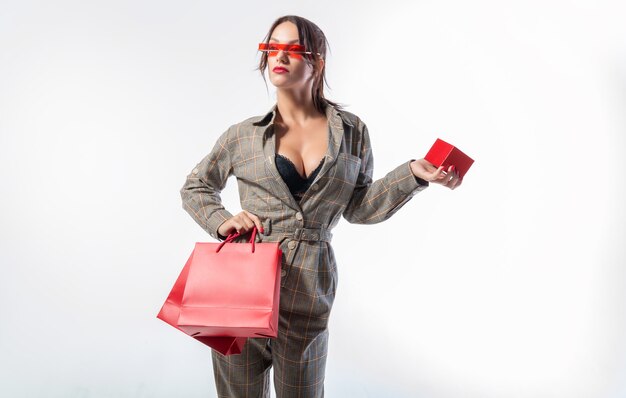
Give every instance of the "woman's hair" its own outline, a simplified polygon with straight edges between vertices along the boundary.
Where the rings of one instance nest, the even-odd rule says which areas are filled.
[[[286,21],[290,21],[297,26],[299,42],[304,45],[307,51],[311,51],[312,54],[303,54],[303,60],[314,69],[314,82],[311,91],[314,107],[323,114],[327,102],[340,109],[343,105],[326,99],[323,91],[326,80],[325,71],[325,66],[320,71],[316,60],[320,57],[324,59],[326,65],[326,51],[329,46],[328,42],[323,32],[316,24],[305,18],[294,15],[286,15],[280,17],[274,21],[262,42],[268,43],[272,33],[276,26]],[[268,63],[268,56],[267,52],[263,52],[258,68],[265,82],[267,89],[267,84],[264,73]]]

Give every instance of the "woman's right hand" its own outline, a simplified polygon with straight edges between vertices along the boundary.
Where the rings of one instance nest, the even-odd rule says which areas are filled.
[[[224,222],[218,227],[218,232],[221,236],[226,237],[231,233],[235,231],[244,234],[250,230],[256,225],[257,229],[263,234],[263,227],[261,221],[259,217],[243,209],[241,212],[235,215]]]

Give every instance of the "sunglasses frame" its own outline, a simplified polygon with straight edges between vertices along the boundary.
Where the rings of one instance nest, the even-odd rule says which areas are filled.
[[[261,42],[258,46],[258,50],[266,53],[270,56],[277,56],[278,52],[281,50],[289,56],[300,56],[303,54],[313,54],[313,52],[306,50],[304,45],[296,44],[265,43]],[[270,49],[270,46],[274,46],[278,49]],[[322,55],[319,53],[314,53],[320,56]],[[292,50],[289,49],[292,48]]]

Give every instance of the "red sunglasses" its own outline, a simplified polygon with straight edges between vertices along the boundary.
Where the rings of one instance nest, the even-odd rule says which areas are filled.
[[[298,58],[302,58],[302,54],[313,54],[313,52],[307,51],[306,50],[304,45],[296,44],[290,44],[268,43],[259,43],[258,50],[261,51],[267,52],[268,56],[276,56],[280,50],[286,52],[289,57]],[[320,53],[315,53],[320,56]]]

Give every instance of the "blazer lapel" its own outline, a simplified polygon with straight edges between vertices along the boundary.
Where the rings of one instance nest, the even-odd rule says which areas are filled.
[[[328,128],[329,138],[327,152],[325,156],[325,160],[319,172],[312,183],[314,184],[331,169],[335,162],[339,153],[343,139],[344,131],[342,120],[338,110],[329,103],[326,108],[326,115],[328,119]],[[302,200],[305,200],[309,195],[305,195]]]

